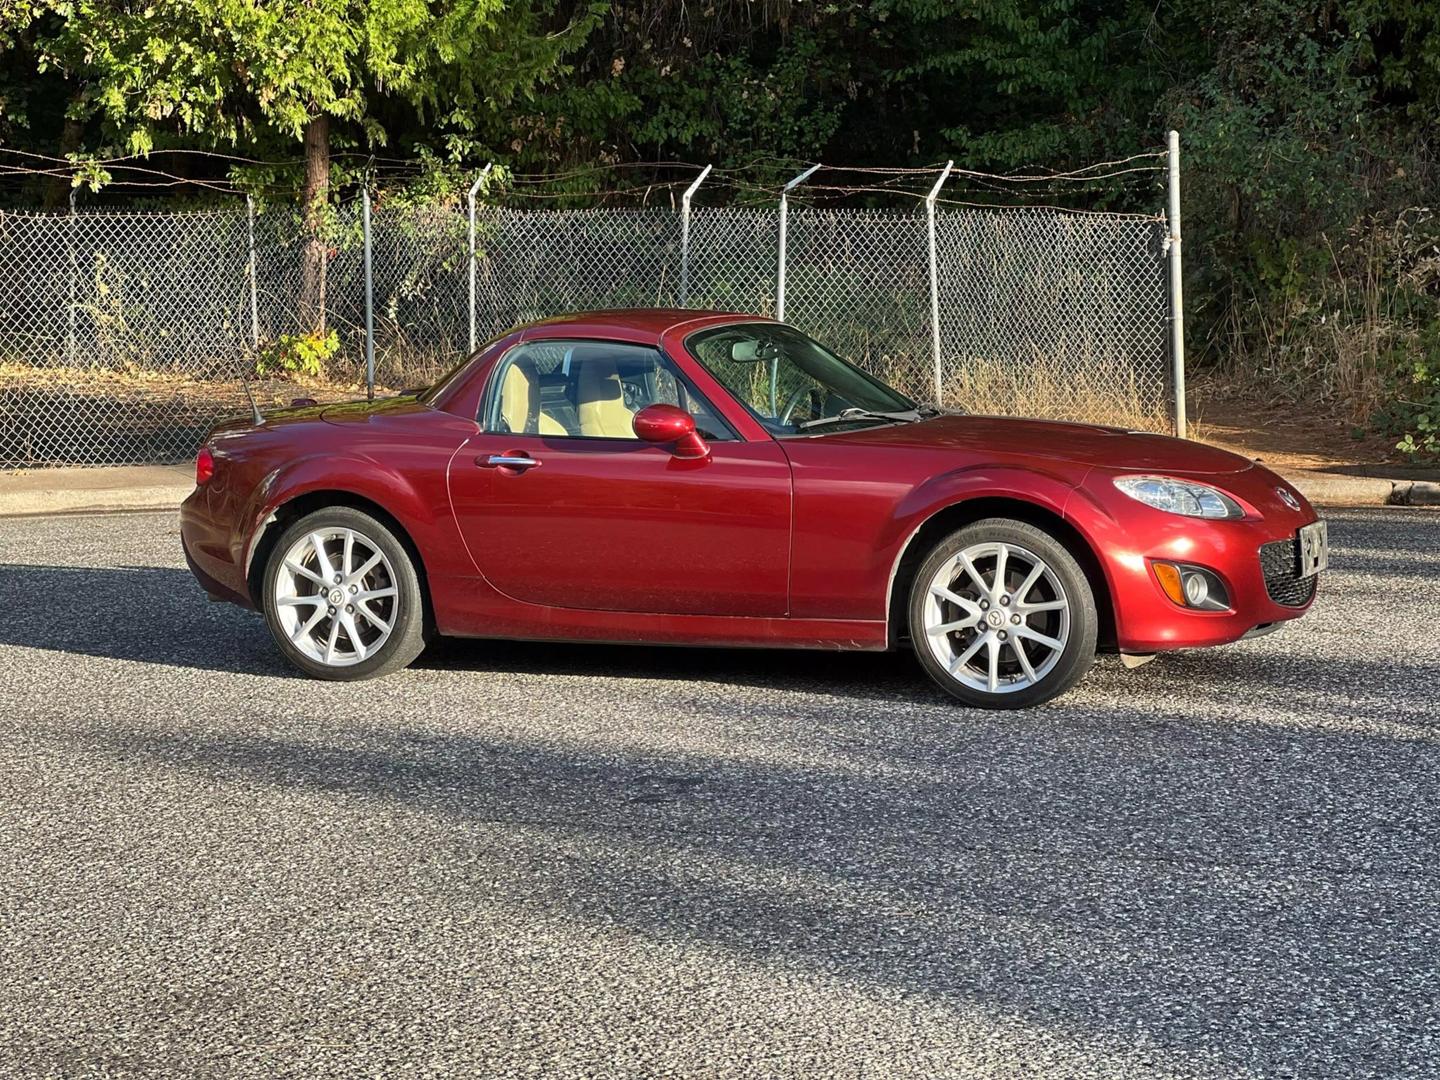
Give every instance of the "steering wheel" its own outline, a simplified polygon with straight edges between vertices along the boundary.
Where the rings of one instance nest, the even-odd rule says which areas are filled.
[[[786,402],[776,422],[782,427],[790,425],[794,411],[805,397],[813,392],[817,388],[808,386],[802,386],[792,393]]]

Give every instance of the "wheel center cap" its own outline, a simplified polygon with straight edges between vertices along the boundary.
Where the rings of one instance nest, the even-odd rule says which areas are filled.
[[[992,610],[986,615],[986,620],[991,627],[1001,627],[1005,622],[1005,617],[1004,613],[998,610]]]
[[[341,605],[344,601],[344,595],[343,591],[337,588],[330,592],[328,598],[330,603],[335,606]]]

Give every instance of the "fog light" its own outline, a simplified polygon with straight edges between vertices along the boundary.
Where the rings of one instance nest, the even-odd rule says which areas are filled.
[[[1191,565],[1156,561],[1151,564],[1157,581],[1169,599],[1179,606],[1206,611],[1225,611],[1231,607],[1226,587],[1215,573],[1203,567]]]
[[[1196,571],[1188,571],[1183,574],[1184,592],[1186,602],[1193,607],[1204,607],[1209,595],[1209,585],[1204,574]]]

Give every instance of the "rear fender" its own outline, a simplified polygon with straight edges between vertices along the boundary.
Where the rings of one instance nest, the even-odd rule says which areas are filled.
[[[268,529],[276,522],[278,512],[289,502],[315,492],[330,491],[362,498],[384,509],[405,530],[424,563],[429,564],[441,541],[440,535],[449,507],[431,507],[403,474],[370,457],[353,454],[318,454],[291,460],[267,475],[253,491],[242,518],[249,524],[242,563],[246,580],[250,580],[251,562]]]

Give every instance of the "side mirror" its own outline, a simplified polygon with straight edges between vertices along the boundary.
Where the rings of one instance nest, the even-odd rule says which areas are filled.
[[[652,404],[640,410],[633,418],[632,425],[634,432],[639,439],[653,444],[671,444],[671,451],[675,457],[685,459],[702,459],[710,454],[709,446],[696,430],[693,416],[678,407],[666,404]]]

